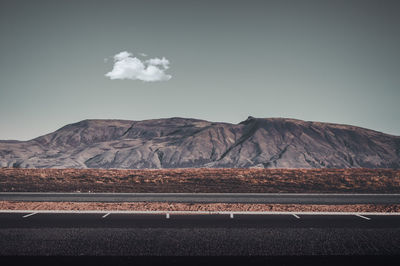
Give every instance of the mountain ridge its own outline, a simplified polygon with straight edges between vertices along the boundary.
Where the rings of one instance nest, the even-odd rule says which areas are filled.
[[[250,168],[254,167],[267,168],[400,168],[400,136],[395,136],[377,131],[351,125],[306,121],[288,118],[257,118],[250,116],[245,120],[237,124],[178,117],[144,120],[96,119],[88,119],[66,125],[51,133],[26,141],[0,141],[0,167],[40,168],[120,168],[124,169],[195,168],[201,167],[214,168]]]

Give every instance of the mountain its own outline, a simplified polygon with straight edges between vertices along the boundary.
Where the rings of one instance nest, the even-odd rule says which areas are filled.
[[[65,126],[54,132],[28,141],[0,141],[0,167],[41,168],[128,168],[132,169],[157,168],[225,167],[234,168],[247,168],[251,167],[278,168],[400,168],[400,137],[354,126],[279,118],[249,118],[239,124],[219,123],[195,119],[177,118],[159,119],[139,121],[119,120],[86,120]]]

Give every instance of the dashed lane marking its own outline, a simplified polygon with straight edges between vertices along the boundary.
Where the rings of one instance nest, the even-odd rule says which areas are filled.
[[[33,215],[37,214],[37,212],[33,212],[35,213],[32,213],[22,216],[22,218],[26,218]]]
[[[359,217],[367,220],[371,220],[371,218],[358,214],[354,214]]]
[[[106,213],[106,214],[101,217],[104,218],[105,218],[111,214],[112,213]]]
[[[292,214],[295,218],[300,219],[300,217],[298,215],[294,214]]]

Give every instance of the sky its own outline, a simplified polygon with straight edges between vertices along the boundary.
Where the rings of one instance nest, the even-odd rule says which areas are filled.
[[[400,136],[400,1],[334,0],[218,1],[186,1],[150,0],[143,1],[27,0],[0,0],[0,139],[28,140],[53,131],[65,125],[87,119],[119,119],[138,120],[173,117],[195,118],[218,122],[238,123],[249,117],[285,117],[305,120],[355,125]]]

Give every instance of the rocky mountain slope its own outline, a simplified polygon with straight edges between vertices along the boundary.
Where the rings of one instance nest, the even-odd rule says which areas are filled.
[[[355,167],[378,168],[400,168],[400,137],[354,126],[305,121],[280,118],[250,118],[238,124],[218,123],[195,119],[175,118],[138,121],[118,120],[86,120],[66,126],[52,133],[27,141],[0,141],[0,167],[38,168],[128,168],[133,169],[156,168],[226,167],[243,168],[255,167],[270,168],[351,168]]]

